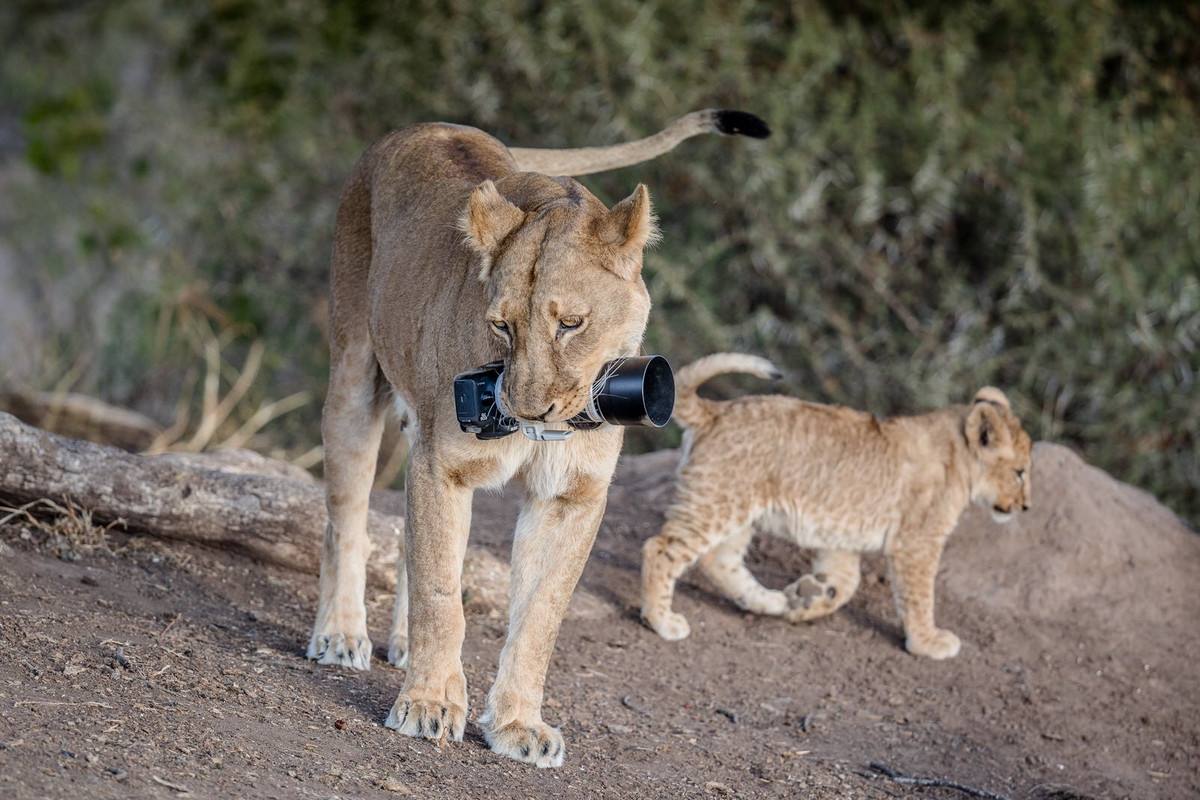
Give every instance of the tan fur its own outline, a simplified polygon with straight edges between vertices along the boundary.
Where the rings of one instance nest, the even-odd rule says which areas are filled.
[[[770,378],[775,371],[765,360],[733,353],[705,357],[678,372],[676,419],[688,427],[689,450],[679,470],[677,494],[661,533],[645,542],[642,618],[665,639],[676,640],[689,635],[687,620],[670,609],[676,580],[696,560],[718,588],[745,609],[804,622],[830,614],[849,600],[859,584],[861,552],[883,551],[889,564],[894,592],[910,652],[940,660],[959,652],[959,638],[934,626],[934,584],[944,543],[969,502],[983,503],[1000,519],[1030,507],[1031,442],[999,388],[983,387],[969,406],[955,406],[921,415],[880,420],[865,412],[777,396],[750,396],[723,403],[696,397],[695,390],[705,380],[721,372],[739,371]],[[757,520],[771,521],[774,532],[816,551],[811,571],[780,592],[764,588],[742,563]]]
[[[655,234],[645,186],[610,210],[577,182],[523,171],[504,145],[474,128],[438,123],[410,126],[380,139],[361,158],[343,193],[334,242],[331,311],[331,374],[323,421],[329,525],[324,544],[318,612],[307,656],[320,662],[368,670],[371,656],[363,598],[368,497],[386,409],[393,401],[411,421],[406,539],[407,571],[402,563],[388,658],[408,674],[385,724],[410,736],[461,741],[468,712],[466,682],[460,659],[464,628],[460,579],[475,488],[495,488],[514,478],[523,483],[526,498],[513,541],[509,633],[480,724],[493,750],[541,766],[559,766],[564,754],[562,735],[541,720],[543,682],[560,622],[595,537],[622,439],[622,429],[605,426],[561,442],[534,442],[519,434],[484,442],[458,429],[451,386],[455,374],[496,359],[505,361],[504,405],[516,417],[559,424],[583,410],[602,363],[638,353],[651,303],[641,276],[642,248]]]

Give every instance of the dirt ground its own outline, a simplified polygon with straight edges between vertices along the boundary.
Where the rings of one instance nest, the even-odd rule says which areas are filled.
[[[938,584],[938,620],[965,642],[958,658],[939,663],[906,654],[882,561],[869,559],[859,595],[834,617],[804,627],[741,613],[694,573],[682,583],[675,607],[692,622],[692,637],[680,643],[664,642],[637,621],[640,544],[660,526],[676,456],[668,451],[622,461],[604,523],[557,647],[547,682],[545,717],[563,729],[569,752],[561,770],[537,770],[489,753],[475,724],[505,635],[505,615],[485,591],[469,594],[465,664],[472,708],[465,742],[441,747],[404,738],[380,726],[403,680],[384,658],[391,595],[374,595],[368,604],[377,660],[368,674],[316,666],[302,657],[315,607],[317,579],[211,550],[124,533],[59,538],[15,520],[0,531],[0,797],[434,797],[438,798],[879,797],[1076,797],[1200,797],[1200,593],[1200,539],[1152,498],[1086,465],[1065,448],[1042,444],[1035,449],[1034,510],[1003,527],[974,511],[965,516],[947,551]],[[513,495],[476,498],[473,541],[505,560],[517,507]],[[803,553],[764,536],[752,551],[754,571],[778,587],[805,568]],[[894,776],[961,784],[961,789],[900,782]],[[402,495],[380,494],[384,510],[402,509]]]

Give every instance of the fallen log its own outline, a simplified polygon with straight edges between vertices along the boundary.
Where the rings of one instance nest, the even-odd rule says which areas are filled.
[[[140,456],[112,447],[62,437],[25,424],[12,415],[0,411],[0,502],[15,505],[45,498],[60,501],[65,498],[90,511],[95,522],[105,524],[119,520],[130,530],[242,552],[257,559],[313,574],[319,571],[320,550],[327,519],[324,491],[318,486],[261,474],[239,474],[203,467],[193,459],[180,459],[170,455]],[[391,591],[396,586],[396,564],[403,547],[403,518],[370,511],[367,530],[374,549],[368,564],[368,582]]]
[[[139,451],[148,447],[162,431],[162,427],[150,418],[85,395],[55,392],[28,392],[16,390],[0,390],[0,412],[9,412],[26,423],[67,436],[119,447],[124,450]]]

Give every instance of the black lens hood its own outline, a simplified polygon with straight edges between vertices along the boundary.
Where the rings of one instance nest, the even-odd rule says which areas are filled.
[[[667,360],[658,354],[620,359],[606,365],[604,382],[594,390],[594,406],[600,417],[609,424],[624,426],[663,427],[669,420],[674,407],[675,389],[673,373]]]

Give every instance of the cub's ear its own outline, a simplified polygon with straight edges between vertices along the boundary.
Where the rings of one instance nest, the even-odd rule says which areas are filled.
[[[501,195],[492,180],[486,180],[473,190],[466,208],[458,221],[458,227],[465,233],[468,245],[487,258],[479,278],[486,280],[490,267],[490,257],[495,254],[501,243],[522,224],[526,214]]]
[[[999,410],[989,400],[974,403],[967,417],[965,425],[965,431],[969,449],[974,455],[983,456],[1010,443],[1011,434]]]
[[[991,386],[985,386],[978,391],[973,400],[974,403],[989,403],[999,407],[1007,411],[1011,411],[1009,402],[1005,394],[998,388]]]
[[[639,184],[631,195],[614,206],[596,225],[596,234],[604,243],[614,247],[616,258],[606,266],[616,274],[626,280],[631,280],[637,277],[641,269],[643,248],[657,240],[659,234],[653,216],[648,191],[644,184]]]

